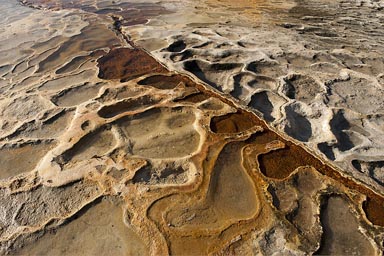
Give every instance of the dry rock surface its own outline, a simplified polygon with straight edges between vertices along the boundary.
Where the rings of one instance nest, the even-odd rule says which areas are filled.
[[[384,82],[382,2],[314,1],[198,1],[87,1],[45,0],[27,1],[1,0],[0,44],[0,254],[19,255],[204,255],[208,254],[263,255],[281,254],[290,255],[325,254],[381,255],[384,249],[383,106]]]

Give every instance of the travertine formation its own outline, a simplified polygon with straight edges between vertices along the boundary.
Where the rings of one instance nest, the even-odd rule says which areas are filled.
[[[384,132],[380,121],[382,81],[372,75],[382,59],[356,70],[337,58],[327,40],[314,40],[313,35],[330,38],[326,16],[320,30],[313,28],[316,16],[299,19],[295,16],[304,12],[298,4],[250,1],[260,9],[245,9],[243,0],[233,5],[228,1],[166,1],[159,3],[132,1],[128,3],[116,1],[27,1],[31,8],[10,0],[2,0],[0,14],[6,18],[1,21],[0,62],[0,247],[0,254],[126,255],[285,254],[339,254],[380,255],[384,249],[384,203],[381,171],[382,149],[378,135]],[[304,24],[285,23],[271,31],[272,24],[291,16]],[[317,149],[334,158],[343,170],[317,155]],[[379,40],[372,31],[366,45],[377,44],[375,51],[381,51]],[[380,3],[362,3],[362,11],[381,9]],[[306,48],[299,39],[289,41],[297,31],[303,31]],[[352,53],[338,52],[339,56],[363,58],[349,49]],[[245,10],[244,15],[235,17],[228,14]],[[358,133],[364,144],[351,136]],[[358,98],[373,94],[369,101]],[[351,95],[340,101],[346,90]],[[256,24],[246,26],[244,22],[251,20]],[[297,139],[292,141],[283,131]],[[256,114],[262,114],[267,123]]]
[[[383,116],[384,98],[384,28],[383,1],[314,1],[310,0],[298,1],[229,1],[190,1],[169,5],[176,13],[153,18],[148,24],[122,28],[137,44],[151,51],[153,55],[171,69],[191,74],[223,93],[237,99],[239,103],[260,112],[265,120],[272,126],[307,145],[314,150],[336,163],[347,173],[368,184],[384,193],[383,159],[384,153],[384,121]],[[367,164],[369,168],[359,167]]]

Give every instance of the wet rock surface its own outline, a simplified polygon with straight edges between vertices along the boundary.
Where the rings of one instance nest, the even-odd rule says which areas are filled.
[[[0,0],[4,7],[0,12],[6,19],[1,21],[0,66],[0,126],[0,253],[31,255],[94,255],[102,253],[121,255],[212,254],[335,254],[380,255],[383,250],[384,229],[383,224],[384,202],[380,137],[375,137],[382,132],[379,96],[382,87],[366,87],[367,83],[377,83],[371,76],[377,72],[381,61],[366,55],[362,66],[360,53],[331,52],[335,46],[329,39],[339,38],[338,26],[354,27],[353,20],[340,20],[340,25],[330,28],[327,23],[335,13],[320,13],[321,4],[305,2],[296,4],[256,1],[223,2],[205,1],[198,9],[195,2],[152,2],[29,1],[23,6],[14,1]],[[260,24],[271,24],[271,20],[277,24],[276,31],[291,39],[300,32],[308,47],[301,47],[301,40],[269,42],[271,33]],[[340,7],[353,12],[374,13],[381,4],[361,2],[361,10],[340,1]],[[371,105],[365,107],[356,103],[362,96],[361,92],[375,95]],[[370,45],[379,39],[373,32],[367,34],[367,44],[379,52],[381,45]],[[317,148],[327,153],[339,166],[319,155]],[[318,120],[325,121],[325,136],[320,136]],[[244,11],[244,15],[235,19],[223,14]],[[255,21],[255,27],[242,27],[242,21]],[[195,12],[180,14],[181,7]],[[342,102],[337,95],[346,95]],[[372,31],[381,32],[370,24]],[[313,22],[325,24],[314,27]],[[254,112],[247,105],[262,112]],[[305,4],[316,9],[304,8]]]

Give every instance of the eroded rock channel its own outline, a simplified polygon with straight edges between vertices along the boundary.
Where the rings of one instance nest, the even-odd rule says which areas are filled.
[[[384,248],[384,197],[372,188],[350,176],[303,144],[274,129],[262,119],[228,95],[222,94],[194,77],[171,71],[121,32],[120,26],[133,26],[146,23],[153,18],[173,12],[155,3],[124,3],[101,2],[95,5],[90,2],[44,1],[27,1],[38,9],[28,8],[7,0],[1,0],[9,18],[1,24],[21,25],[14,36],[6,29],[0,32],[6,35],[0,45],[0,76],[0,124],[2,128],[0,135],[0,254],[52,255],[93,255],[102,253],[118,255],[139,255],[274,254],[335,254],[380,255]],[[304,101],[321,90],[308,76],[286,77],[288,98],[299,98]],[[250,77],[246,71],[237,78],[269,88],[274,86],[274,81],[264,76]],[[236,69],[238,65],[217,65],[211,77],[205,77],[214,88],[221,80],[218,70]],[[186,64],[192,71],[212,69],[205,63],[197,61]],[[187,45],[180,41],[169,46],[166,50],[175,53],[183,51]],[[272,70],[269,62],[247,66],[251,70]],[[42,31],[32,24],[47,20]],[[355,162],[362,170],[371,168],[364,162]],[[306,82],[312,85],[307,95],[303,92]],[[256,105],[263,98],[256,97],[249,100]]]

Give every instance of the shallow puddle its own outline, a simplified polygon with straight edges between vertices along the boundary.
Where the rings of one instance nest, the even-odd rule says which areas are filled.
[[[16,254],[27,255],[98,255],[102,254],[115,255],[148,255],[148,250],[144,241],[142,241],[135,231],[124,224],[124,215],[122,206],[117,199],[103,198],[95,203],[86,207],[61,226],[55,229],[47,231],[44,235],[32,244],[26,246]]]
[[[94,157],[98,157],[102,156],[107,152],[112,149],[115,143],[115,139],[113,133],[109,130],[103,130],[101,129],[94,132],[90,133],[83,137],[70,149],[64,153],[62,157],[65,162],[71,161],[75,162],[82,161],[86,161]]]
[[[55,142],[43,142],[37,142],[34,144],[29,144],[9,146],[4,146],[0,151],[0,161],[1,165],[0,170],[0,179],[12,177],[25,172],[29,172],[33,170],[39,162],[42,157],[50,150],[55,146]]]
[[[89,83],[85,83],[85,84],[72,88],[66,90],[52,100],[57,106],[63,107],[67,107],[76,106],[91,99],[96,97],[98,94],[100,89],[103,84],[101,83],[95,84]]]
[[[163,108],[159,109],[150,110],[141,114],[128,118],[124,118],[118,121],[119,128],[120,126],[132,143],[131,153],[148,158],[173,158],[186,156],[196,151],[200,142],[200,136],[193,126],[195,119],[195,115],[189,108],[174,108],[172,109]]]
[[[374,251],[370,242],[359,230],[359,224],[355,216],[351,212],[348,202],[340,197],[335,196],[328,199],[321,213],[321,220],[324,231],[321,246],[317,254],[322,255],[374,255]]]

